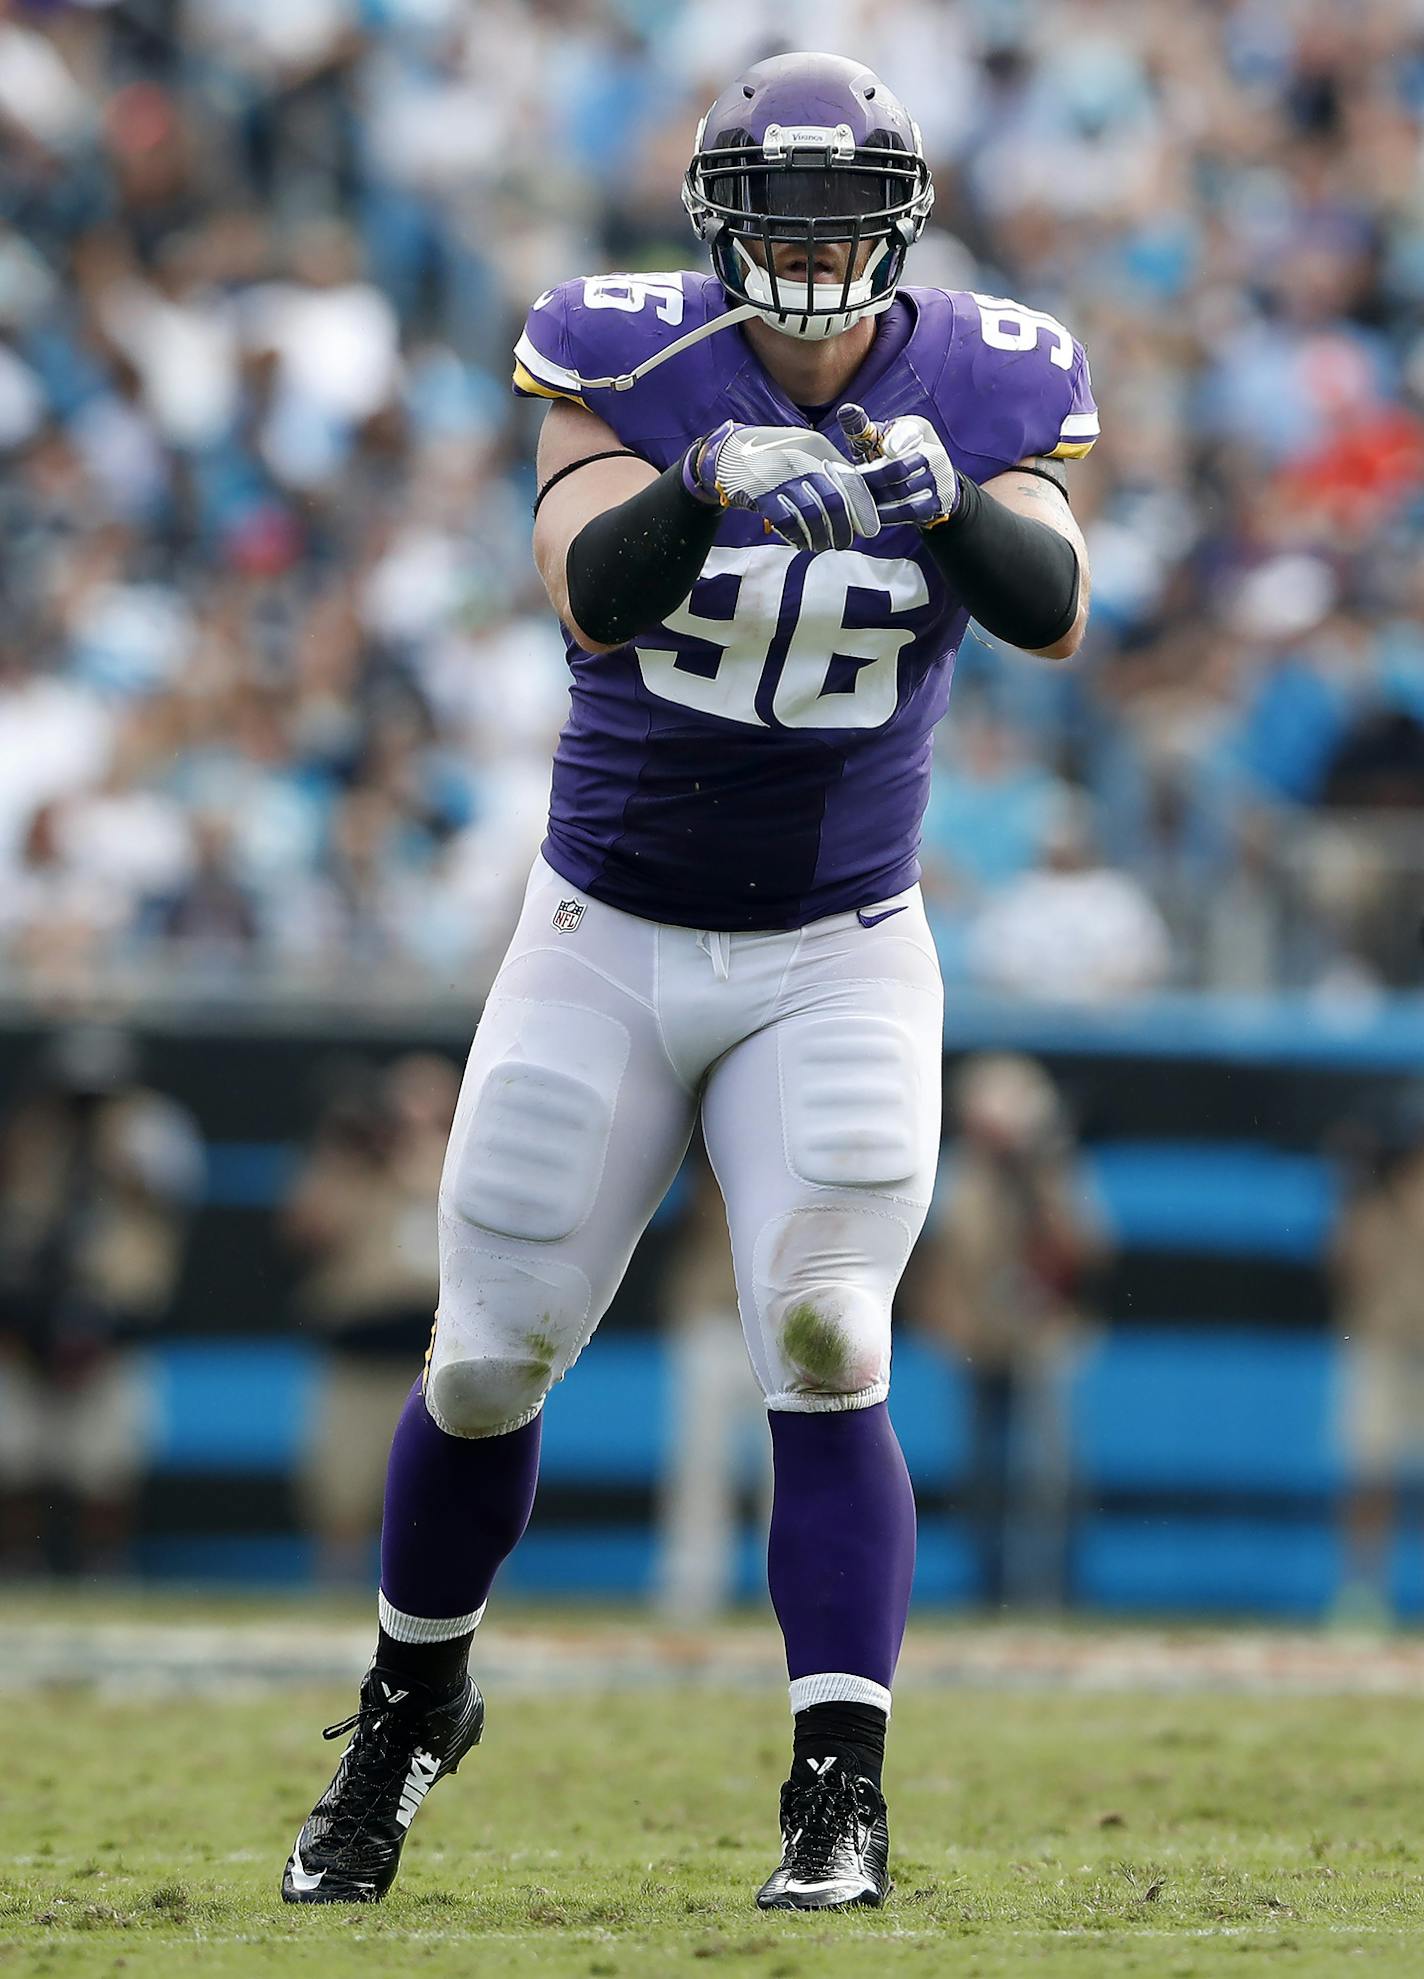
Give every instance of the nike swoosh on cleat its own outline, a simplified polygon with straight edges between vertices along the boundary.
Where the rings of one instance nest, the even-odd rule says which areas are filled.
[[[818,1882],[799,1882],[789,1879],[782,1887],[784,1892],[804,1895],[817,1894],[839,1890],[852,1893],[874,1889],[870,1880],[854,1882],[849,1879],[832,1879]]]
[[[298,1847],[294,1847],[289,1869],[292,1884],[295,1889],[302,1892],[310,1892],[316,1890],[322,1883],[326,1874],[325,1870],[313,1872],[306,1870],[302,1863]]]
[[[907,910],[908,902],[874,914],[868,914],[863,910],[857,910],[857,918],[861,926],[867,929],[872,928],[894,915]]]

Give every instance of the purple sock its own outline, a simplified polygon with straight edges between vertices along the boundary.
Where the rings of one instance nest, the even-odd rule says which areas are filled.
[[[457,1438],[439,1429],[426,1410],[421,1384],[415,1383],[395,1430],[388,1467],[381,1541],[382,1620],[388,1607],[407,1617],[440,1621],[459,1618],[469,1627],[487,1597],[497,1571],[525,1531],[533,1504],[538,1471],[542,1415],[508,1434],[478,1439]]]
[[[849,1673],[889,1690],[905,1629],[915,1558],[915,1505],[907,1468],[885,1404],[866,1409],[831,1413],[770,1413],[775,1484],[768,1559],[769,1590],[785,1641],[789,1676],[794,1681],[827,1673]],[[806,1694],[796,1704],[797,1709],[821,1700]]]

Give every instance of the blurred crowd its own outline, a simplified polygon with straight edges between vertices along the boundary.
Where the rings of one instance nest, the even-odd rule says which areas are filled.
[[[533,296],[578,271],[698,265],[677,197],[697,115],[731,72],[782,46],[857,53],[904,95],[923,127],[939,200],[911,278],[1013,295],[1064,318],[1091,351],[1106,438],[1072,478],[1094,558],[1095,618],[1083,659],[1059,670],[966,644],[925,844],[927,886],[949,973],[1010,992],[1044,984],[1089,1001],[1163,986],[1356,991],[1417,982],[1424,759],[1424,0],[757,0],[5,0],[0,29],[0,990],[49,996],[158,984],[165,992],[468,996],[486,979],[541,832],[549,750],[565,701],[562,649],[528,556],[535,409],[508,398],[508,351]]]
[[[171,1319],[180,1293],[191,1222],[204,1190],[204,1148],[195,1120],[181,1104],[144,1084],[133,1040],[112,1029],[94,1026],[54,1031],[0,1120],[0,1574],[37,1571],[56,1563],[99,1574],[128,1567],[139,1487],[150,1462],[157,1424],[156,1390],[143,1343]]]

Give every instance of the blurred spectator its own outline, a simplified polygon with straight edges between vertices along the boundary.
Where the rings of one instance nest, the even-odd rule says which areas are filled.
[[[668,1455],[660,1492],[658,1604],[669,1620],[691,1624],[719,1615],[735,1597],[743,1522],[739,1512],[749,1481],[756,1480],[762,1531],[770,1518],[771,1470],[765,1404],[750,1365],[741,1328],[724,1205],[701,1144],[690,1165],[690,1199],[665,1297],[670,1381]]]
[[[902,1299],[909,1314],[963,1357],[970,1396],[968,1507],[984,1604],[1060,1602],[1065,1590],[1072,1487],[1067,1388],[1087,1327],[1093,1282],[1108,1258],[1103,1225],[1052,1081],[1037,1063],[1014,1055],[986,1055],[962,1063],[951,1090],[954,1142],[942,1166],[936,1198]]]
[[[1424,1091],[1409,1089],[1395,1097],[1382,1120],[1352,1135],[1358,1181],[1340,1219],[1334,1242],[1335,1313],[1340,1359],[1341,1440],[1348,1472],[1343,1521],[1344,1560],[1336,1613],[1342,1623],[1385,1624],[1394,1614],[1393,1562],[1399,1489],[1424,1477]]]
[[[1064,796],[1056,820],[1044,833],[1041,865],[1010,883],[977,919],[970,936],[971,966],[976,978],[990,988],[1063,1001],[1095,1003],[1137,994],[1162,984],[1170,962],[1166,928],[1147,894],[1129,874],[1109,868],[1097,855],[1090,824],[1080,800]]]
[[[154,1404],[142,1341],[168,1313],[182,1268],[187,1220],[202,1187],[202,1147],[186,1110],[139,1083],[135,1050],[122,1033],[91,1028],[56,1033],[34,1085],[9,1114],[0,1142],[0,1553],[9,1571],[61,1563],[80,1573],[110,1572],[126,1565],[131,1519],[151,1440]]]
[[[194,867],[174,893],[153,903],[153,917],[163,940],[183,944],[190,961],[208,957],[220,968],[229,967],[249,951],[259,935],[253,902],[232,867],[232,830],[226,818],[207,816],[194,819]]]
[[[436,1213],[440,1175],[458,1090],[458,1074],[444,1057],[412,1053],[378,1074],[362,1066],[343,1068],[317,1129],[314,1145],[282,1212],[285,1235],[305,1263],[294,1306],[300,1322],[317,1330],[323,1350],[316,1413],[307,1447],[304,1488],[308,1522],[320,1549],[320,1569],[329,1580],[366,1579],[371,1541],[378,1528],[390,1434],[428,1346],[439,1290]]]
[[[1033,906],[1046,815],[1064,784],[1080,794],[1101,852],[1093,916],[1138,955],[1132,977],[1094,967],[1089,995],[1143,985],[1332,991],[1343,980],[1419,985],[1424,952],[1396,940],[1395,900],[1424,881],[1424,588],[1417,548],[1424,508],[1424,95],[1418,6],[1398,0],[1280,6],[1175,0],[943,5],[940,0],[669,0],[667,5],[215,0],[137,9],[18,1],[0,17],[0,574],[10,654],[0,654],[0,982],[22,992],[158,976],[170,996],[236,981],[282,994],[477,995],[525,876],[563,686],[562,658],[528,551],[534,415],[507,394],[508,353],[531,298],[573,273],[700,264],[677,195],[698,114],[737,65],[786,45],[827,45],[877,65],[921,118],[939,192],[911,279],[1016,295],[1067,320],[1091,351],[1105,438],[1071,483],[1094,557],[1094,623],[1074,668],[1005,667],[966,641],[924,862],[948,975],[1032,992],[1016,934],[1007,973],[976,942],[1007,890]],[[128,718],[158,705],[166,739],[133,768]],[[1338,844],[1308,829],[1320,814],[1350,826],[1357,887],[1342,887]],[[1163,933],[1107,882],[1121,871],[1157,905]],[[420,735],[393,752],[383,733],[397,703]],[[95,815],[118,880],[94,886]]]

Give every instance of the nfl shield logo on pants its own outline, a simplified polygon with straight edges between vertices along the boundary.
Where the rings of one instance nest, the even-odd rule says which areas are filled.
[[[552,919],[552,925],[557,930],[567,932],[577,931],[585,912],[585,903],[574,899],[560,900]]]

